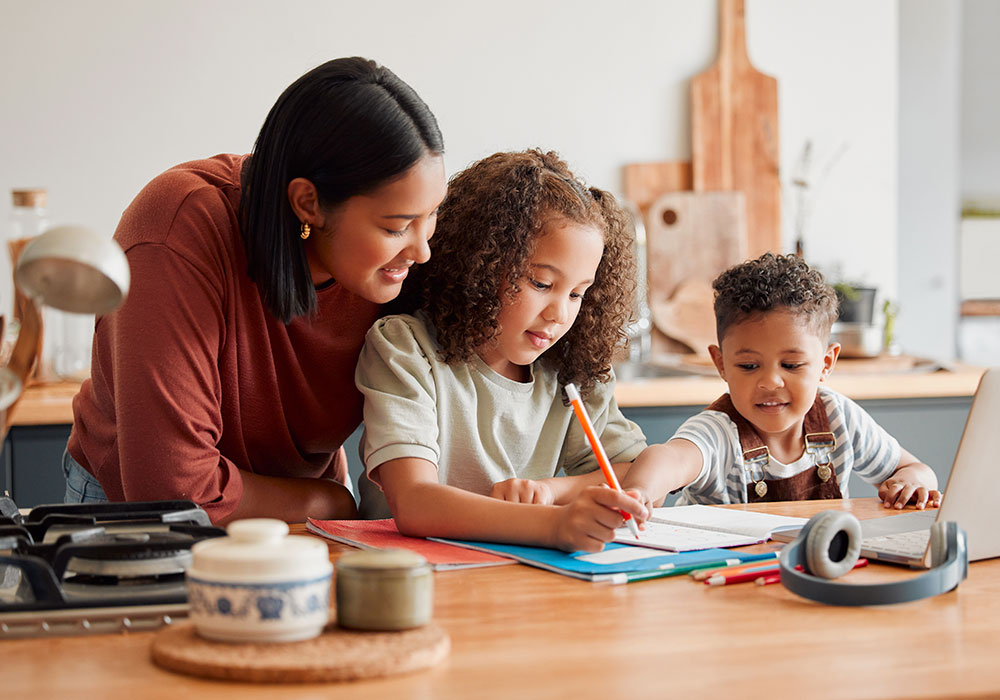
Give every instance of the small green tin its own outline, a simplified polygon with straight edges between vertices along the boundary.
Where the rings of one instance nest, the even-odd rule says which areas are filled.
[[[367,550],[345,553],[335,563],[336,614],[339,626],[352,629],[383,631],[403,630],[423,626],[431,620],[433,605],[433,581],[431,565],[423,557],[409,550]]]

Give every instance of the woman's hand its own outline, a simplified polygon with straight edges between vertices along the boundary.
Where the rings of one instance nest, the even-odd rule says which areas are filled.
[[[552,505],[555,501],[554,495],[548,485],[543,481],[516,478],[494,483],[490,493],[490,497],[510,502],[546,505]]]
[[[626,523],[621,511],[629,513],[640,522],[647,520],[650,514],[646,506],[631,495],[610,489],[605,486],[594,486],[584,489],[576,499],[568,505],[559,507],[553,534],[553,546],[566,551],[579,551],[596,552],[601,551],[606,543],[614,539],[616,529],[622,527]]]

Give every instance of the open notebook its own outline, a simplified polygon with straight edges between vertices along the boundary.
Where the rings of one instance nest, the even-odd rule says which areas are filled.
[[[807,519],[705,505],[690,505],[656,508],[638,539],[625,527],[616,530],[615,542],[679,552],[713,548],[724,548],[755,544],[767,541],[775,529],[803,525]]]

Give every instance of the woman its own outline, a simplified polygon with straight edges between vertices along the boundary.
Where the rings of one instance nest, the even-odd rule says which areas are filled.
[[[133,279],[129,298],[121,309],[97,321],[91,375],[73,401],[74,425],[64,460],[68,501],[190,499],[202,506],[215,523],[259,515],[300,522],[306,518],[354,518],[355,501],[346,487],[347,473],[342,443],[361,422],[361,398],[354,385],[354,368],[366,333],[383,304],[396,296],[411,264],[427,261],[438,207],[445,194],[442,139],[435,118],[413,90],[387,69],[362,58],[335,59],[309,72],[286,89],[269,113],[250,156],[222,155],[173,167],[146,186],[125,212],[114,236],[128,255]]]

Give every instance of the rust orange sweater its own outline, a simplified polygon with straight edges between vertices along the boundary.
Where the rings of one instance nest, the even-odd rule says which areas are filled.
[[[242,496],[241,469],[269,476],[347,478],[341,445],[361,421],[362,399],[354,384],[354,368],[367,330],[378,316],[378,307],[333,284],[317,290],[318,308],[314,317],[296,319],[286,326],[269,314],[249,276],[238,224],[240,172],[245,156],[223,155],[179,165],[158,176],[142,190],[123,215],[115,235],[129,259],[132,277],[131,293],[122,308],[97,320],[91,375],[73,401],[74,425],[69,443],[69,454],[97,478],[111,500],[190,499],[203,506],[214,521],[231,513]]]

